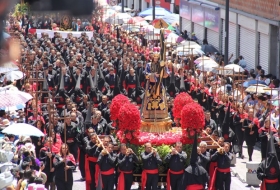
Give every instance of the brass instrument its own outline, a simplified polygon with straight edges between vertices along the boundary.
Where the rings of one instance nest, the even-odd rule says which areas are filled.
[[[97,140],[103,149],[107,154],[109,154],[105,147],[103,143],[98,136],[97,134]]]
[[[214,140],[212,136],[208,134],[205,130],[202,130],[203,133],[207,135],[207,137],[208,137],[213,141],[213,145],[217,145],[219,148],[217,150],[220,154],[224,154],[224,148],[218,144],[216,140]]]

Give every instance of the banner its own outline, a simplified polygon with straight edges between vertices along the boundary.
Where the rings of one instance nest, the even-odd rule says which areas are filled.
[[[217,32],[219,32],[220,15],[220,11],[218,10],[210,9],[206,9],[205,7],[204,17],[205,15],[204,21],[204,25],[205,27]]]
[[[192,22],[196,23],[200,25],[204,26],[204,8],[200,6],[196,5],[192,5]]]
[[[180,11],[180,16],[185,19],[190,20],[191,20],[191,4],[188,3],[188,0],[182,0],[180,1],[180,5],[179,9],[180,7],[179,13]]]

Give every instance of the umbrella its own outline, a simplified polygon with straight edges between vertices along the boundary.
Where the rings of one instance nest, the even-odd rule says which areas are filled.
[[[177,43],[177,39],[180,37],[178,35],[174,33],[170,33],[167,37],[168,38],[164,41],[170,43],[175,43],[173,44]]]
[[[200,45],[198,44],[197,43],[193,41],[189,41],[183,40],[180,44],[180,46],[184,45],[182,46],[196,45]],[[200,48],[201,48],[201,47],[200,46]]]
[[[116,14],[112,16],[111,16],[104,21],[111,24],[122,24],[127,22],[131,17],[129,14],[125,13],[118,13]]]
[[[155,15],[156,17],[161,16],[166,16],[171,15],[173,14],[169,11],[161,7],[155,7]],[[143,11],[138,14],[139,16],[144,17],[151,15],[153,15],[153,7],[150,7]]]
[[[20,71],[11,71],[7,73],[6,72],[5,77],[7,81],[13,81],[21,79],[26,75],[22,72]]]
[[[7,62],[0,65],[0,73],[6,73],[12,71],[18,70],[19,68],[14,64],[16,63],[11,62]]]
[[[196,44],[194,45],[189,45],[191,46],[185,45],[181,45],[177,46],[176,50],[177,52],[182,51],[180,52],[190,51],[191,53],[191,49],[199,49],[200,51],[200,45]]]
[[[246,88],[252,85],[259,84],[267,85],[266,84],[264,81],[258,81],[254,79],[250,80],[248,80],[243,83],[243,87],[247,87]]]
[[[168,28],[169,25],[162,19],[156,19],[154,20],[153,20],[151,24],[155,27],[153,28],[158,28],[159,29],[164,28]]]
[[[260,93],[266,93],[266,90],[264,89],[268,88],[268,86],[261,84],[257,85],[253,85],[248,87],[248,89],[247,87],[245,91],[251,93],[257,93],[255,92]]]
[[[188,49],[183,51],[179,51],[176,53],[180,56],[187,55],[192,55],[190,54],[194,55],[203,56],[204,54],[204,52],[199,49],[195,49],[191,50]]]
[[[205,64],[206,62],[207,61],[212,61],[210,62],[214,61],[215,62],[214,60],[209,57],[205,56],[201,57],[200,57],[195,60],[194,63],[197,64],[201,63],[203,60]]]
[[[122,11],[122,6],[117,5],[110,8],[114,9],[112,10],[118,11]],[[124,11],[126,12],[130,12],[132,10],[129,8],[124,7]]]
[[[173,23],[175,23],[179,24],[180,17],[179,14],[173,14],[175,13],[168,15],[167,16],[163,16],[162,19],[169,24],[173,26],[174,26],[177,24],[173,25]]]
[[[170,25],[166,28],[169,30],[175,31],[174,30],[176,29],[171,25]]]
[[[197,69],[199,69],[203,71],[208,71],[208,72],[216,70],[213,68],[215,68],[219,66],[218,63],[217,63],[214,61],[209,61],[205,63],[201,62],[197,65]]]
[[[130,24],[137,24],[137,23],[145,21],[145,19],[141,17],[140,17],[136,16],[138,17],[133,17],[130,19],[129,19],[127,23]]]
[[[210,45],[202,45],[201,48],[201,50],[207,53],[210,53],[219,52],[214,46]]]
[[[1,107],[0,110],[10,111],[15,110],[19,110],[25,108],[25,104],[17,104],[19,105],[8,107]]]
[[[42,131],[35,127],[31,125],[23,123],[15,123],[11,125],[2,130],[2,133],[9,134],[17,135],[22,136],[31,136],[42,137],[46,135],[42,132]]]
[[[226,69],[231,69],[235,71],[233,72],[241,73],[239,72],[244,72],[244,70],[241,66],[234,64],[229,64],[224,67]]]
[[[0,98],[1,102],[0,103],[0,107],[9,107],[17,105],[26,103],[28,101],[33,98],[30,94],[20,91],[15,91],[8,90],[0,92]]]
[[[220,68],[216,70],[218,70],[218,74],[225,75],[233,75],[235,73],[243,72],[244,70],[243,68],[238,65],[234,64],[230,64],[228,65],[224,66],[226,67],[218,67]]]

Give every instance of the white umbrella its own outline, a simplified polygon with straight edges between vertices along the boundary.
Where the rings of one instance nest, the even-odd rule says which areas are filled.
[[[6,72],[5,77],[7,81],[13,81],[21,79],[26,75],[21,71],[11,71],[7,73]]]
[[[176,44],[177,42],[177,40],[179,36],[178,35],[174,33],[170,33],[167,37],[168,38],[164,41],[166,42],[171,43],[174,44],[172,43]]]
[[[244,72],[244,70],[241,66],[234,64],[230,64],[228,65],[227,65],[223,68],[227,69],[231,69],[235,71],[234,72],[240,73],[238,72]]]
[[[191,51],[191,49],[199,49],[200,51],[201,46],[197,44],[192,44],[190,45],[177,45],[179,46],[175,49],[178,51]]]
[[[5,62],[7,63],[0,64],[0,73],[6,73],[12,71],[18,70],[19,68],[12,62]]]
[[[112,16],[111,16],[104,21],[111,24],[122,24],[127,22],[131,17],[129,14],[125,13],[118,13],[116,14]]]
[[[244,91],[251,93],[257,93],[255,92],[260,93],[266,93],[268,88],[269,88],[268,86],[260,84],[256,85],[252,85],[245,89],[247,90]]]
[[[202,50],[198,49],[189,50],[188,48],[188,50],[180,51],[179,50],[177,54],[180,56],[187,55],[192,55],[190,54],[202,56],[205,54]]]
[[[219,66],[218,63],[217,63],[213,61],[209,61],[205,63],[201,62],[197,65],[197,69],[200,69],[202,71],[208,71],[208,72],[216,70],[214,69]]]
[[[185,40],[181,42],[180,45],[187,45],[185,46],[194,45],[198,45],[196,42],[192,41],[187,41]]]
[[[114,9],[112,10],[118,11],[122,11],[122,6],[117,5],[110,8]],[[124,7],[124,11],[126,12],[130,12],[132,10],[129,8]]]
[[[7,90],[5,91],[0,92],[0,107],[10,107],[15,106],[17,105],[26,103],[28,101],[33,98],[30,94],[20,91]]]
[[[42,131],[35,127],[31,125],[23,123],[15,123],[11,125],[2,130],[2,133],[9,134],[24,136],[32,136],[41,137],[46,135],[42,132]]]

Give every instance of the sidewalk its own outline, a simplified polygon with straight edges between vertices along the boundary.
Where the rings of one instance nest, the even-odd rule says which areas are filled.
[[[245,157],[244,159],[238,158],[236,158],[236,165],[231,167],[232,174],[238,178],[239,178],[240,181],[246,184],[246,174],[247,172],[246,163],[250,161],[249,160],[248,156],[246,143],[244,143],[243,146],[243,153]],[[261,155],[260,148],[257,146],[260,145],[256,143],[256,146],[255,146],[252,158],[253,162],[261,162]],[[251,189],[255,189],[258,190],[261,188],[257,187],[251,187]],[[237,155],[238,157],[238,154]]]

